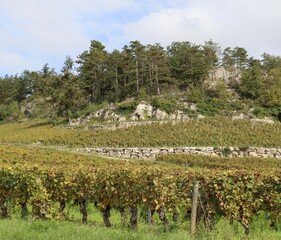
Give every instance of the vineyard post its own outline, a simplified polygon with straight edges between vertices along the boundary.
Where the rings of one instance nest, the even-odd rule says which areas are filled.
[[[152,225],[152,217],[150,204],[148,204],[148,224],[150,228]]]
[[[196,226],[196,218],[197,212],[198,196],[199,182],[197,181],[195,181],[193,195],[192,205],[191,216],[191,221],[190,234],[193,235],[195,234]]]

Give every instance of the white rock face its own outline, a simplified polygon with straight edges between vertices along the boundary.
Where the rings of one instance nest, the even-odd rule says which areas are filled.
[[[194,104],[190,104],[190,108],[189,106],[190,110],[195,111],[197,110],[197,108],[196,104],[192,103]]]
[[[241,113],[241,114],[233,116],[232,119],[248,119],[251,117],[247,114]]]
[[[169,116],[166,112],[159,109],[156,109],[153,115],[156,119],[160,120],[169,119]]]
[[[240,78],[241,78],[241,74],[240,70],[239,70],[235,68],[231,69],[232,70],[227,70],[223,67],[216,67],[210,74],[209,76],[210,80],[214,83],[211,85],[215,85],[218,81],[216,80],[223,80],[223,82],[227,84],[232,80],[239,82]]]
[[[153,106],[152,106],[146,102],[142,101],[143,102],[140,102],[137,106],[135,111],[131,119],[132,120],[145,120],[147,117],[150,118],[153,116]]]
[[[273,120],[267,117],[266,117],[262,119],[254,118],[256,119],[251,119],[251,121],[256,122],[260,122],[272,124],[275,122]]]

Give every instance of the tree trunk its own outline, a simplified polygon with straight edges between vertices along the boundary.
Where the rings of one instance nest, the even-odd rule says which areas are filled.
[[[28,213],[27,203],[25,202],[24,202],[20,204],[21,206],[21,218],[24,219],[27,217]]]
[[[5,204],[5,200],[1,200],[0,203],[1,214],[1,218],[6,219],[4,218],[8,218],[8,209]]]
[[[166,216],[165,213],[162,208],[159,208],[157,211],[157,212],[159,215],[159,217],[164,226],[167,226],[169,223],[169,221]]]
[[[132,229],[136,230],[137,228],[138,212],[138,211],[137,207],[131,207],[130,210],[131,215],[130,220],[131,225]]]
[[[64,210],[66,206],[66,204],[65,200],[63,200],[60,202],[59,213],[62,215],[64,215]]]
[[[174,212],[172,216],[173,221],[176,223],[178,221],[178,217],[180,215],[176,212]]]
[[[86,204],[86,200],[84,199],[82,199],[80,203],[80,212],[82,215],[82,223],[85,224],[87,223],[87,213]]]
[[[119,207],[119,211],[121,215],[121,218],[123,227],[125,227],[127,222],[127,216],[125,210],[124,206],[123,208],[122,206],[120,209]]]
[[[138,61],[136,61],[136,89],[138,93],[139,91],[139,76],[138,65]]]
[[[118,89],[119,91],[118,87],[118,83],[119,85],[118,80],[118,70],[116,66],[115,71],[115,86],[116,84],[115,88],[116,100],[119,100],[117,99],[118,93]]]
[[[102,214],[103,220],[106,227],[111,227],[110,218],[109,220],[110,216],[110,209],[111,209],[109,205],[107,205],[106,208],[101,208],[100,210]]]
[[[157,94],[160,95],[159,79],[158,65],[157,64],[155,68],[156,70],[156,80]]]

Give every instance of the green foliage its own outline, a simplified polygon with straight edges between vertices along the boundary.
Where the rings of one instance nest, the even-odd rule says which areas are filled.
[[[229,146],[238,147],[245,146],[268,147],[281,147],[281,124],[277,122],[273,124],[261,123],[253,122],[249,120],[233,120],[221,117],[216,118],[192,119],[186,122],[180,122],[176,123],[168,122],[164,124],[154,123],[150,125],[135,126],[124,129],[116,129],[115,131],[102,129],[95,131],[90,130],[88,131],[76,129],[52,128],[47,125],[38,125],[33,123],[13,124],[4,124],[0,125],[0,142],[32,143],[40,141],[42,144],[77,146],[90,146],[135,147],[143,147],[186,146]]]
[[[88,49],[79,55],[76,61],[67,56],[61,74],[57,73],[46,63],[40,71],[32,71],[26,70],[19,75],[0,77],[0,101],[2,105],[7,105],[16,100],[20,106],[29,99],[42,99],[50,104],[36,106],[44,110],[39,110],[32,117],[55,113],[59,117],[77,117],[83,115],[84,109],[87,105],[98,104],[105,101],[118,103],[131,97],[135,97],[139,100],[147,100],[154,97],[177,92],[188,91],[188,98],[191,102],[198,103],[198,113],[209,115],[230,115],[232,111],[242,110],[236,93],[241,95],[246,110],[252,106],[268,108],[268,115],[277,115],[281,108],[280,77],[280,57],[264,53],[261,61],[248,57],[247,51],[243,47],[227,48],[222,53],[219,45],[210,40],[201,45],[194,44],[188,41],[174,42],[165,49],[159,43],[144,45],[138,40],[130,42],[121,49],[109,52],[100,41],[92,40]],[[210,77],[210,73],[221,64],[230,72],[230,83],[224,83],[214,87],[206,87],[206,82]],[[173,112],[173,103],[155,103],[168,112]],[[1,118],[8,113],[1,107],[2,113]],[[238,82],[240,73],[242,73],[241,82]],[[231,92],[226,90],[226,85],[231,88]]]
[[[0,105],[0,121],[2,121],[9,117],[10,119],[14,120],[18,119],[21,113],[20,112],[18,104],[16,101],[14,101],[7,105]]]
[[[254,108],[253,114],[259,118],[264,118],[262,117],[268,116],[268,110],[265,108],[257,106],[257,107]]]
[[[263,86],[263,75],[262,73],[260,64],[256,63],[255,63],[248,69],[243,71],[239,88],[239,90],[242,96],[255,100],[259,98],[261,95],[262,90]]]
[[[151,103],[154,108],[158,108],[168,113],[169,114],[175,112],[176,108],[177,108],[177,104],[175,100],[176,99],[168,98],[153,98],[151,102]]]
[[[266,78],[260,99],[262,106],[269,108],[277,108],[281,109],[281,67],[270,69],[269,76]]]
[[[221,111],[230,109],[230,105],[227,101],[228,95],[225,85],[221,83],[219,83],[213,86],[206,86],[199,88],[198,86],[197,88],[193,87],[187,90],[187,96],[189,100],[189,101],[197,103],[197,111],[200,113],[205,114],[203,115],[213,116],[220,113]]]
[[[148,96],[147,91],[145,87],[141,87],[138,92],[137,94],[137,98],[140,100],[147,100]]]
[[[167,48],[169,56],[169,61],[172,77],[181,81],[179,82],[180,88],[185,89],[188,85],[193,85],[197,86],[201,84],[204,79],[207,75],[211,67],[206,60],[204,49],[199,45],[192,44],[189,42],[174,42]]]
[[[137,106],[137,102],[136,101],[132,101],[130,102],[125,102],[121,104],[119,104],[116,110],[117,113],[122,115],[126,115],[126,116],[134,112]]]

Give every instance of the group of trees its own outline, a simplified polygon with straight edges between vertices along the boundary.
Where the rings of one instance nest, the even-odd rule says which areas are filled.
[[[210,40],[203,45],[199,45],[188,42],[174,42],[166,48],[157,43],[144,45],[137,41],[132,41],[121,49],[108,52],[101,42],[92,40],[89,49],[78,56],[76,60],[67,57],[59,74],[46,63],[40,71],[33,71],[25,70],[21,75],[7,76],[0,78],[0,119],[4,118],[17,104],[31,97],[39,97],[49,101],[55,113],[62,116],[72,116],[76,111],[91,103],[98,103],[103,101],[116,102],[131,97],[160,95],[173,89],[183,91],[192,88],[201,88],[203,83],[208,77],[211,70],[218,66],[223,66],[229,71],[238,70],[242,73],[241,82],[236,90],[242,97],[257,101],[265,107],[281,107],[281,58],[267,54],[262,55],[262,60],[249,58],[246,49],[239,47],[222,49],[218,44]]]

